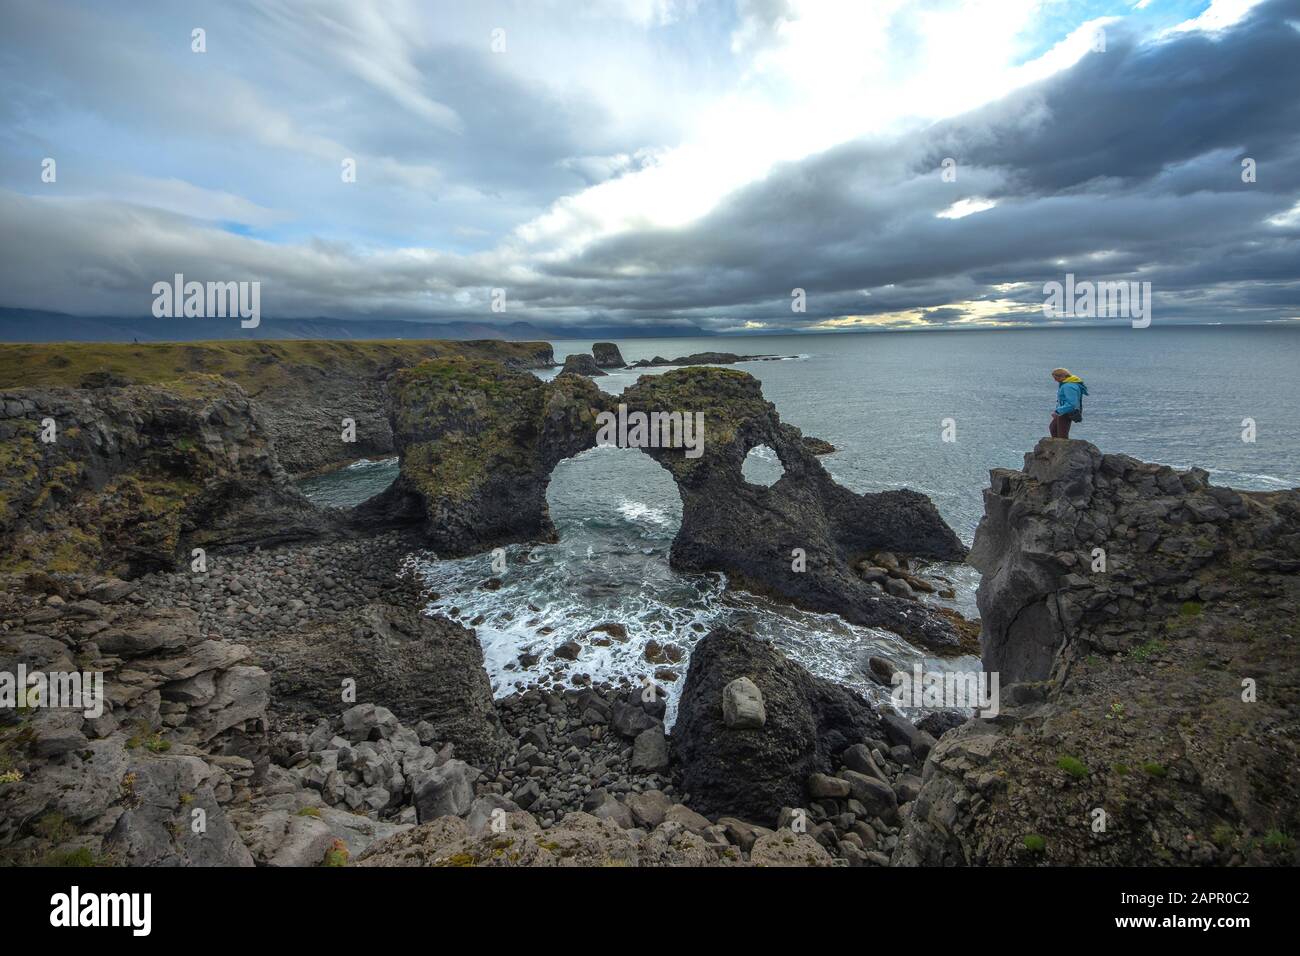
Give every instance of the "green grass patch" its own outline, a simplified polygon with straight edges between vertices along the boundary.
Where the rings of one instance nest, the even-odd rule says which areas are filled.
[[[1079,760],[1073,756],[1063,755],[1057,759],[1056,766],[1072,776],[1079,779],[1087,777],[1089,772],[1086,766]]]

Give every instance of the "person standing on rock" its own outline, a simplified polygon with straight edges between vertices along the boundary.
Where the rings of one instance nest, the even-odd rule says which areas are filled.
[[[1083,421],[1083,396],[1088,394],[1088,389],[1081,379],[1065,368],[1055,368],[1051,374],[1058,385],[1056,406],[1050,421],[1049,431],[1050,437],[1068,439],[1071,423]]]

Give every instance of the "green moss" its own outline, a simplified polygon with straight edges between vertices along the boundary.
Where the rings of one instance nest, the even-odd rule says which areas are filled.
[[[94,867],[103,865],[104,861],[100,860],[90,849],[82,847],[70,851],[54,852],[46,856],[42,861],[42,865],[52,867]]]
[[[1130,653],[1132,659],[1139,662],[1146,662],[1151,656],[1164,652],[1166,645],[1157,639],[1152,639],[1133,649]]]
[[[55,844],[68,842],[77,835],[77,829],[61,812],[52,811],[43,815],[32,825],[32,829],[35,834],[43,839]]]
[[[1179,615],[1185,618],[1196,617],[1202,614],[1204,606],[1202,602],[1193,600],[1183,602],[1179,609]]]
[[[1295,849],[1295,840],[1283,831],[1275,829],[1267,832],[1259,844],[1267,851],[1277,853],[1290,852]]]
[[[325,854],[321,865],[325,867],[346,867],[350,858],[350,853],[342,839],[335,839]]]
[[[368,375],[427,357],[456,355],[531,363],[547,344],[539,342],[408,340],[378,340],[351,342],[307,340],[277,341],[264,340],[134,344],[116,343],[68,343],[0,344],[0,389],[33,386],[79,386],[90,373],[106,372],[128,383],[149,384],[190,380],[197,373],[205,373],[236,381],[252,395],[301,378],[304,370],[354,369]]]
[[[1065,755],[1059,757],[1056,764],[1059,769],[1063,770],[1075,778],[1083,778],[1088,776],[1088,769],[1082,762],[1073,756]]]
[[[1155,762],[1147,762],[1142,765],[1143,771],[1152,777],[1163,778],[1167,776],[1168,771],[1162,764]]]
[[[1211,836],[1211,841],[1217,846],[1222,849],[1226,849],[1235,843],[1237,836],[1236,830],[1232,827],[1226,824],[1220,824],[1213,829]]]
[[[1028,834],[1023,837],[1023,845],[1030,852],[1038,854],[1044,853],[1046,848],[1046,841],[1044,837],[1038,834]]]
[[[297,811],[297,816],[319,818],[321,815],[320,809],[310,806],[306,806]]]
[[[1122,777],[1127,775],[1131,772],[1131,768],[1127,764],[1121,763],[1115,763],[1112,768],[1116,774]]]

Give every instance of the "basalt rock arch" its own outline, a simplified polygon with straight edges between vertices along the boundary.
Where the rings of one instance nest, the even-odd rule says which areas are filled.
[[[878,549],[932,559],[963,560],[967,551],[925,495],[907,490],[858,495],[832,481],[797,428],[784,423],[754,377],[737,370],[695,366],[641,379],[615,399],[586,379],[567,375],[548,382],[488,360],[441,357],[398,372],[390,384],[390,419],[402,460],[400,476],[389,490],[357,511],[361,522],[419,523],[436,552],[451,558],[515,542],[556,540],[544,495],[551,472],[560,461],[596,445],[600,413],[703,412],[703,448],[643,447],[675,480],[683,501],[682,525],[671,550],[672,566],[690,572],[721,571],[733,586],[776,597],[814,611],[836,613],[856,624],[885,627],[939,652],[956,651],[962,644],[950,621],[925,605],[879,593],[853,572],[853,561]],[[774,449],[786,474],[770,488],[746,483],[741,470],[747,452],[761,444]]]

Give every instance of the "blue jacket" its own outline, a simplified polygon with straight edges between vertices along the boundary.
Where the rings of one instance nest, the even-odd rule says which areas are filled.
[[[1056,415],[1065,416],[1080,408],[1083,395],[1088,395],[1088,390],[1085,384],[1076,376],[1071,376],[1058,384]]]

